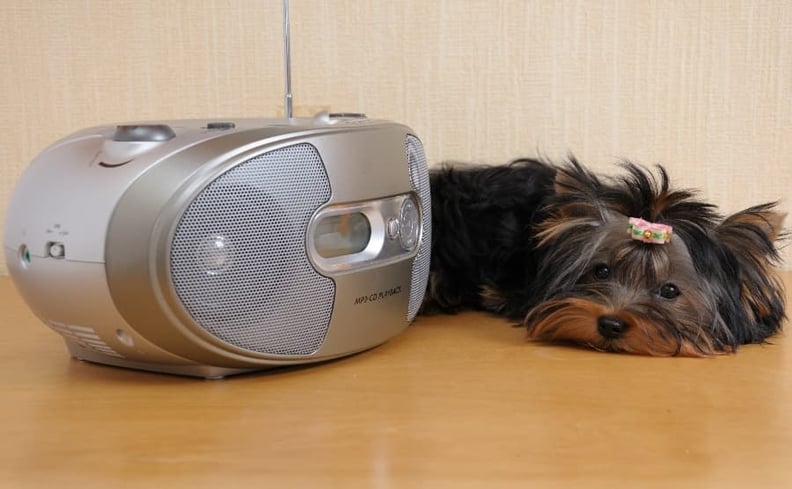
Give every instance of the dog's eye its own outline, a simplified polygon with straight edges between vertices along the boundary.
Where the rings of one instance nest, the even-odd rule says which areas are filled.
[[[594,277],[599,280],[605,280],[609,278],[611,273],[610,269],[607,265],[603,264],[599,264],[594,267],[593,272]]]
[[[680,294],[680,290],[677,286],[671,283],[666,283],[661,286],[659,290],[660,296],[666,299],[673,299],[677,298]]]

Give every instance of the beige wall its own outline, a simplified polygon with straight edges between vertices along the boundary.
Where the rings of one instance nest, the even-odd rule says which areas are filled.
[[[709,1],[337,0],[292,0],[294,90],[298,113],[323,108],[357,111],[410,124],[424,140],[432,163],[447,159],[501,162],[518,156],[542,154],[556,158],[571,152],[598,169],[610,171],[618,157],[649,163],[664,162],[680,185],[699,188],[728,212],[759,201],[790,198],[792,173],[792,1]],[[279,0],[79,0],[1,0],[0,15],[0,216],[17,176],[31,158],[47,144],[81,127],[125,120],[188,117],[271,116],[282,112],[281,10]]]

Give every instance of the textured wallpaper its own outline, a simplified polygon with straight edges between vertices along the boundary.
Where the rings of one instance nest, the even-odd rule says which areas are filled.
[[[292,0],[293,89],[298,114],[325,108],[396,120],[412,126],[424,141],[431,164],[452,160],[502,163],[519,156],[563,157],[570,152],[600,171],[614,172],[614,163],[625,158],[646,164],[664,163],[679,186],[695,187],[728,212],[762,201],[781,199],[789,210],[792,169],[792,2],[775,1],[719,1],[333,0]],[[281,5],[279,0],[194,0],[186,3],[145,0],[4,0],[0,14],[0,216],[5,216],[6,200],[20,172],[35,154],[55,140],[85,126],[129,120],[192,117],[272,116],[282,113]]]

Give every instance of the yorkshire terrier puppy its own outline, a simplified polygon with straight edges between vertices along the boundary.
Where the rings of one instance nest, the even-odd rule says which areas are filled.
[[[661,356],[704,356],[732,352],[740,345],[763,342],[780,329],[785,316],[783,287],[774,269],[779,259],[776,243],[782,233],[783,214],[776,212],[774,202],[758,205],[724,218],[712,204],[698,200],[693,191],[671,188],[666,170],[658,166],[655,172],[624,162],[621,176],[600,178],[573,159],[561,166],[526,158],[504,166],[445,166],[431,173],[433,236],[430,280],[422,312],[454,312],[466,308],[481,309],[514,319],[525,325],[531,339],[548,342],[567,342],[599,350]]]

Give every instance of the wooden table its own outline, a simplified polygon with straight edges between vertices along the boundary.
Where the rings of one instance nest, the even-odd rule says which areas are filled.
[[[310,488],[497,488],[501,487],[564,488],[792,487],[792,341],[778,336],[772,345],[743,347],[737,354],[710,359],[647,358],[525,343],[524,332],[499,319],[476,313],[419,319],[402,335],[372,351],[321,366],[207,381],[100,366],[70,359],[60,338],[33,318],[7,278],[0,278],[2,401],[0,405],[0,487],[161,488],[303,487]]]

